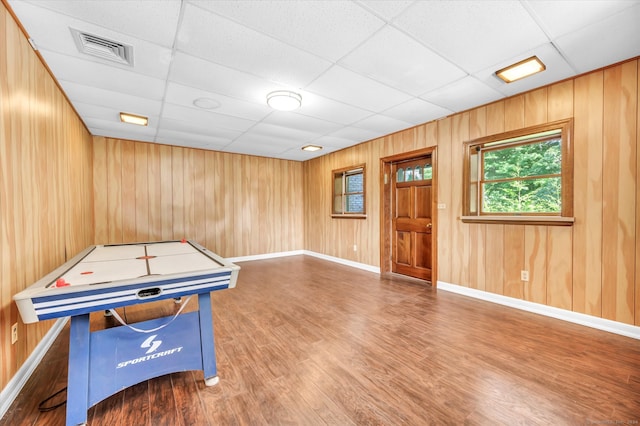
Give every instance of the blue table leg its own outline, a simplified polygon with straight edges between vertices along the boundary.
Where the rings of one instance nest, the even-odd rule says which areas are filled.
[[[89,313],[71,317],[70,331],[68,378],[66,417],[66,426],[72,426],[86,424],[87,420],[88,400],[90,340],[90,334]]]
[[[213,322],[210,292],[198,294],[199,311],[200,333],[202,356],[205,385],[210,386],[216,385],[219,381],[217,374],[215,348],[213,326]]]

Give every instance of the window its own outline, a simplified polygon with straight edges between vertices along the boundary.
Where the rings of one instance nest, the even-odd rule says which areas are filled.
[[[430,163],[426,163],[423,165],[418,165],[414,167],[407,167],[406,172],[403,167],[398,167],[396,174],[396,182],[401,183],[406,182],[426,180],[432,180],[432,166]]]
[[[364,164],[352,167],[332,171],[333,181],[333,198],[332,217],[353,217],[360,218],[365,217],[365,169]]]
[[[465,143],[464,186],[464,208],[462,220],[468,222],[540,223],[570,225],[573,221],[573,195],[573,163],[571,133],[573,120],[565,120],[479,139]]]

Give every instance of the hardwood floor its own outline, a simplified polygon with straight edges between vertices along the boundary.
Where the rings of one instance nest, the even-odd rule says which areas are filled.
[[[309,425],[538,424],[542,425],[637,424],[640,420],[640,341],[433,289],[410,279],[385,277],[306,256],[291,257],[239,263],[242,268],[237,288],[212,293],[219,385],[206,388],[201,371],[177,373],[150,380],[126,389],[89,409],[89,425],[265,425],[280,424]],[[66,385],[68,343],[69,335],[67,325],[3,419],[0,425],[64,425],[65,407],[40,414],[37,403]],[[164,301],[127,308],[126,315],[131,322],[168,314],[178,308],[171,301]],[[114,320],[98,314],[92,315],[92,328],[111,326]]]

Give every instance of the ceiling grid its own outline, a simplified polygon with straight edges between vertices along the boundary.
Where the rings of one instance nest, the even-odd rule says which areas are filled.
[[[39,0],[7,0],[89,130],[95,135],[302,161],[523,92],[640,55],[640,0],[543,0],[395,1],[373,0],[298,1],[116,0],[109,1]],[[133,66],[113,62],[79,52],[71,30],[77,30],[133,47]],[[495,71],[534,55],[541,59],[547,70],[533,76],[508,84],[497,78]],[[287,90],[302,95],[302,107],[286,112],[272,110],[266,103],[268,93]],[[144,128],[119,121],[120,111],[149,117],[149,124]],[[307,152],[300,149],[307,144],[323,146],[321,151]]]

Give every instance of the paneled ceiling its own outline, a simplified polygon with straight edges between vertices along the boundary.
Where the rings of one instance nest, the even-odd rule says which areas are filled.
[[[640,55],[640,0],[404,1],[359,0],[355,1],[283,1],[115,0],[110,1],[56,0],[31,1],[7,0],[53,74],[92,134],[103,136],[302,161]],[[73,29],[131,46],[133,65],[122,64],[81,53],[73,36]],[[544,72],[508,85],[496,77],[494,71],[536,54],[548,67]],[[290,90],[302,95],[302,107],[292,112],[274,111],[266,105],[266,94],[276,90]],[[121,111],[150,117],[147,128],[124,123],[118,119]],[[313,153],[300,150],[306,144],[322,145],[323,149]],[[193,102],[204,97],[207,108],[198,108]]]

